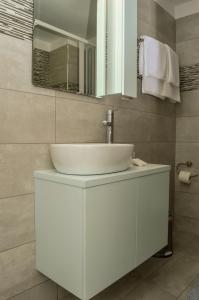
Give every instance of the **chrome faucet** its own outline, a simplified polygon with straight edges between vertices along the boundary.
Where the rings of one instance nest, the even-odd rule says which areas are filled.
[[[107,130],[107,143],[113,143],[113,133],[114,117],[114,111],[110,109],[110,110],[107,111],[106,116],[106,120],[102,121],[103,125],[106,126]]]

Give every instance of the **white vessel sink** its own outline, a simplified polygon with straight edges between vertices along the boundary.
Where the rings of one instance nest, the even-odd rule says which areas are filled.
[[[51,155],[54,166],[58,172],[67,174],[82,175],[90,175],[111,173],[123,171],[129,168],[131,164],[131,159],[134,149],[134,145],[130,144],[51,144]]]

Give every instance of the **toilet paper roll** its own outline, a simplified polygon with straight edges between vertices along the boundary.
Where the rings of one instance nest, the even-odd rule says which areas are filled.
[[[178,177],[179,181],[185,184],[189,184],[188,185],[191,183],[191,173],[187,171],[180,171]]]

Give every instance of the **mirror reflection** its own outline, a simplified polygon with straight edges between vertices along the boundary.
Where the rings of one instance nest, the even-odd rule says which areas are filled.
[[[96,48],[97,0],[35,0],[35,5],[34,9],[35,15],[34,27],[33,50],[33,84],[40,87],[56,89],[62,91],[82,94],[86,95],[95,96],[96,92]]]

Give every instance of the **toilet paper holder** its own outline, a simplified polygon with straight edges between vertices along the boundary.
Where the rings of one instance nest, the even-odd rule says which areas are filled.
[[[185,167],[190,168],[193,166],[193,162],[191,161],[185,161],[187,162],[179,163],[177,164],[176,169],[177,173],[179,174],[181,170],[182,165],[183,166],[187,166]],[[198,174],[193,174],[192,173],[191,178],[198,177]]]

